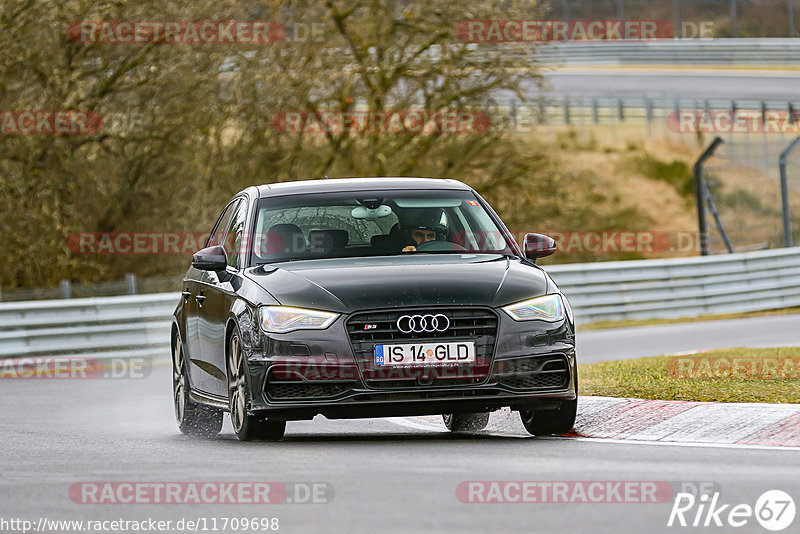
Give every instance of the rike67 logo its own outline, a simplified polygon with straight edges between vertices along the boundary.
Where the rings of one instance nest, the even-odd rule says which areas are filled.
[[[794,521],[796,510],[794,501],[790,495],[780,490],[769,490],[758,497],[754,506],[743,503],[737,504],[721,503],[719,492],[706,493],[696,496],[691,493],[677,493],[667,524],[670,527],[729,527],[738,528],[748,525],[753,525],[753,519],[767,531],[778,532],[787,529]]]

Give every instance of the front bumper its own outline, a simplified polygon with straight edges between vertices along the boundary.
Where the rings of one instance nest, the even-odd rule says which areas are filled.
[[[453,368],[430,372],[422,372],[412,380],[386,380],[378,384],[361,362],[357,361],[345,325],[346,318],[341,318],[325,331],[303,331],[277,336],[264,336],[261,351],[252,351],[248,359],[251,390],[251,412],[276,420],[310,419],[319,414],[332,419],[490,411],[506,407],[513,409],[549,409],[576,398],[576,367],[573,325],[566,320],[556,324],[539,321],[517,322],[498,312],[498,326],[492,352],[470,369]]]
[[[264,406],[254,406],[251,411],[273,420],[298,420],[311,419],[317,415],[322,415],[329,419],[345,419],[379,417],[432,415],[463,412],[472,413],[493,411],[507,406],[514,410],[547,409],[557,408],[563,402],[576,399],[574,391],[511,395],[498,393],[490,387],[483,389],[462,397],[457,397],[455,391],[441,392],[444,396],[440,398],[419,398],[413,393],[373,393],[349,403],[333,401],[311,403],[296,401],[282,405],[273,404]]]

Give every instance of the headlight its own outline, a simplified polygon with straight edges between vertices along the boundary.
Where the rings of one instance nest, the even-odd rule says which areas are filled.
[[[297,330],[310,329],[324,329],[332,324],[339,314],[321,311],[296,308],[279,306],[266,306],[259,309],[261,327],[265,332],[272,333],[285,333]]]
[[[507,313],[516,321],[541,320],[552,322],[561,321],[564,317],[564,308],[562,300],[558,294],[549,294],[510,305],[502,308]]]
[[[565,308],[567,318],[568,318],[569,322],[574,324],[574,318],[573,311],[569,302],[567,298],[562,293],[561,297]]]

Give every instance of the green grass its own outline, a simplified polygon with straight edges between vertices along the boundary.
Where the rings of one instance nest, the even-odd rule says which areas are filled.
[[[673,160],[670,162],[661,161],[645,151],[644,154],[634,157],[629,163],[633,170],[649,178],[662,181],[667,183],[674,187],[682,196],[692,196],[694,189],[694,178],[692,172],[687,163],[679,160]]]
[[[681,356],[661,356],[655,357],[579,365],[580,395],[587,395],[649,399],[693,401],[779,403],[800,403],[800,379],[726,378],[682,378],[668,371],[667,364],[671,359],[687,357]],[[740,348],[703,352],[699,357],[735,359],[740,358],[757,359],[772,358],[790,358],[795,362],[800,361],[800,347],[750,349]],[[800,375],[799,368],[794,376]]]
[[[716,315],[669,319],[654,319],[611,321],[600,321],[584,325],[578,325],[577,329],[579,332],[584,331],[590,331],[615,328],[623,328],[669,324],[696,322],[731,319],[792,314],[800,313],[800,307],[794,307],[775,310]]]

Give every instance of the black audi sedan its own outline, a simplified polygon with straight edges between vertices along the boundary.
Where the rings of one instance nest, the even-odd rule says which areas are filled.
[[[356,178],[302,181],[264,185],[243,190],[224,207],[203,249],[195,254],[183,282],[182,297],[174,313],[172,332],[173,389],[175,412],[181,432],[212,437],[221,430],[223,412],[230,412],[233,429],[240,440],[279,440],[284,436],[286,421],[310,419],[319,414],[329,418],[350,418],[441,414],[450,431],[481,430],[487,425],[490,412],[505,407],[518,411],[526,429],[533,435],[565,434],[572,429],[576,415],[577,393],[574,323],[569,303],[546,272],[535,264],[536,259],[554,253],[555,241],[541,234],[526,234],[522,250],[492,208],[470,187],[456,180],[411,178]]]

